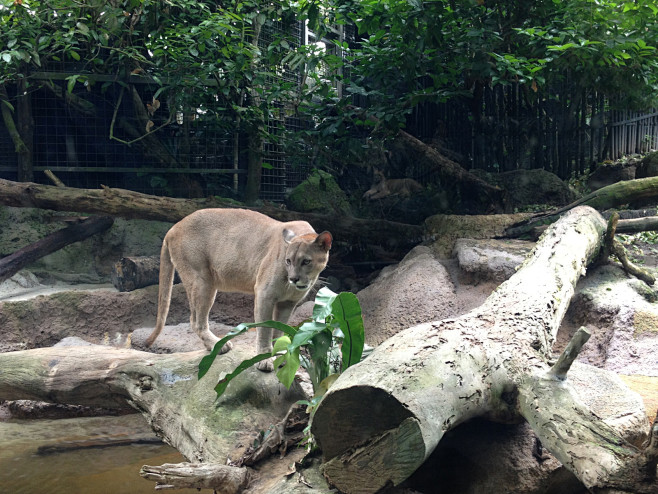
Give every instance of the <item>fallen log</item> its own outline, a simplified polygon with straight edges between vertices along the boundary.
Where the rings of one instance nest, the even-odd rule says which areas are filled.
[[[215,489],[219,492],[241,492],[246,473],[237,467],[224,467],[229,459],[241,459],[256,432],[280,421],[294,403],[304,396],[296,385],[287,391],[273,375],[249,369],[232,381],[227,391],[218,400],[213,388],[222,373],[231,372],[243,360],[253,356],[253,343],[236,345],[232,351],[218,357],[207,375],[202,380],[197,380],[199,360],[208,352],[202,351],[171,354],[159,354],[94,345],[41,348],[0,354],[0,400],[30,399],[73,404],[85,404],[110,408],[125,408],[127,404],[142,413],[153,429],[192,463],[204,463],[203,467],[186,464],[158,467],[144,466],[146,478],[169,485]]]
[[[658,177],[645,178],[618,182],[599,189],[555,211],[540,214],[510,226],[505,232],[505,237],[518,237],[526,234],[538,227],[555,222],[563,213],[581,205],[585,205],[601,211],[641,200],[658,198]]]
[[[346,494],[376,492],[388,485],[398,485],[415,471],[434,450],[446,432],[471,419],[478,417],[507,423],[526,419],[546,449],[559,459],[590,490],[599,493],[611,488],[617,492],[656,493],[656,444],[642,451],[623,440],[614,430],[588,411],[573,394],[567,380],[558,379],[547,364],[552,346],[578,280],[599,251],[606,225],[602,217],[591,208],[578,207],[549,228],[520,269],[494,292],[480,308],[458,318],[422,324],[399,333],[383,343],[363,362],[346,370],[323,398],[313,418],[312,431],[323,453],[325,478]]]
[[[183,463],[179,464],[165,464],[161,466],[143,466],[139,474],[146,479],[156,481],[156,490],[192,488],[203,489],[213,489],[224,494],[238,494],[248,487],[250,475],[247,469],[225,465],[202,463]]]
[[[510,209],[506,191],[497,186],[490,184],[481,178],[471,173],[455,162],[442,155],[439,151],[403,130],[399,130],[395,138],[396,143],[418,156],[445,180],[449,181],[451,185],[463,190],[463,197],[478,198],[481,209],[490,208],[487,212],[504,213]]]
[[[123,292],[130,291],[159,283],[159,273],[160,261],[159,256],[135,256],[131,257],[125,257],[121,259],[114,265],[110,274],[110,278],[112,283],[118,291]],[[180,283],[180,278],[176,272],[175,283]]]
[[[95,234],[109,229],[113,223],[113,218],[106,216],[85,219],[78,223],[69,226],[61,230],[55,232],[34,243],[20,249],[12,254],[0,259],[0,283],[11,277],[21,269],[39,259],[68,245],[85,239]]]
[[[78,212],[103,214],[131,219],[142,219],[171,222],[175,223],[196,210],[206,208],[226,208],[245,207],[233,201],[220,198],[215,196],[203,199],[188,199],[154,196],[121,189],[105,187],[101,189],[80,189],[68,187],[59,187],[26,182],[16,182],[0,179],[0,204],[16,207],[31,207],[61,211],[70,211],[72,207]],[[354,245],[373,244],[388,250],[404,252],[424,239],[424,231],[422,226],[394,222],[383,220],[367,220],[345,216],[293,212],[269,205],[264,205],[257,208],[252,208],[280,221],[306,220],[318,231],[327,230],[332,232],[338,241]]]

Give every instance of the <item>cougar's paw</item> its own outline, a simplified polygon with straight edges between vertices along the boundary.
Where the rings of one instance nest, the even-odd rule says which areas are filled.
[[[256,364],[258,370],[262,371],[263,372],[272,372],[274,369],[273,362],[274,358],[271,358],[261,361]]]
[[[220,351],[220,354],[224,354],[231,350],[233,347],[233,343],[230,341],[223,345],[223,346]]]

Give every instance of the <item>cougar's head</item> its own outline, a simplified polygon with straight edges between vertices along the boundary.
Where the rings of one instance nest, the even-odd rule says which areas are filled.
[[[326,231],[319,234],[307,234],[295,236],[293,232],[286,229],[283,234],[285,240],[287,244],[285,259],[285,263],[287,271],[288,282],[298,290],[305,291],[311,288],[315,283],[320,273],[326,266],[332,242],[332,235]]]

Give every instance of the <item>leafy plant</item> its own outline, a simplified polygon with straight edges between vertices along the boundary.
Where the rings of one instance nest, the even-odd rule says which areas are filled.
[[[319,290],[315,300],[312,318],[304,321],[295,327],[276,321],[240,324],[217,343],[209,355],[203,358],[199,365],[198,379],[201,379],[207,373],[222,347],[230,340],[254,327],[268,327],[282,331],[283,335],[276,339],[271,353],[263,353],[242,362],[235,370],[219,380],[215,388],[218,397],[223,394],[231,380],[253,365],[269,358],[275,357],[274,364],[279,381],[289,388],[299,367],[303,367],[308,371],[317,400],[343,370],[360,361],[364,346],[364,329],[360,304],[354,294],[349,292],[335,293],[325,287]]]

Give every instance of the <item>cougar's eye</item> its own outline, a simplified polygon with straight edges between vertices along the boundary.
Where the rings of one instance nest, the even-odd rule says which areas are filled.
[[[290,266],[291,264],[291,259],[287,258],[286,257],[285,263],[286,261],[286,265]]]
[[[309,265],[311,262],[311,260],[309,259],[305,259],[302,261],[302,265]]]

